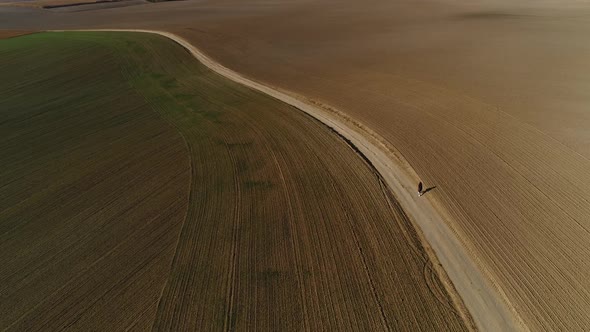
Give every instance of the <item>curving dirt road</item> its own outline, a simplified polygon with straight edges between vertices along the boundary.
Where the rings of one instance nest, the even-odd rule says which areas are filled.
[[[416,184],[419,180],[417,175],[399,153],[386,146],[378,135],[333,108],[306,100],[302,97],[259,83],[225,67],[209,57],[182,37],[169,32],[139,29],[90,29],[85,31],[129,31],[159,34],[173,40],[187,49],[200,61],[215,72],[234,81],[267,94],[293,106],[312,116],[334,130],[356,147],[359,153],[369,161],[381,175],[384,181],[394,193],[397,199],[421,232],[426,247],[430,246],[434,252],[428,250],[431,260],[440,262],[442,266],[434,264],[438,274],[444,282],[450,294],[454,294],[452,287],[456,288],[478,328],[489,330],[523,330],[527,329],[506,298],[489,282],[469,255],[460,241],[444,221],[445,216],[441,215],[441,211],[428,199],[428,195],[416,198],[415,191]],[[460,299],[454,299],[455,305],[460,306]]]
[[[589,275],[590,207],[590,132],[590,95],[588,87],[590,48],[587,41],[590,30],[590,3],[576,0],[460,1],[424,0],[419,7],[411,0],[375,0],[368,4],[356,1],[218,1],[205,0],[167,3],[71,14],[3,7],[0,11],[2,29],[36,29],[133,28],[167,31],[180,35],[232,70],[261,82],[337,108],[383,137],[387,150],[398,150],[426,184],[438,187],[427,196],[443,212],[443,218],[489,282],[504,296],[531,330],[583,330],[590,325],[590,284]]]
[[[314,118],[277,99],[218,75],[169,38],[147,33],[73,32],[65,33],[42,33],[2,42],[0,64],[6,77],[0,84],[7,97],[0,101],[5,116],[0,157],[7,163],[0,190],[5,209],[0,210],[0,258],[3,268],[0,273],[0,328],[10,331],[75,329],[80,330],[328,330],[473,330],[475,326],[453,290],[440,281],[438,263],[430,258],[416,229],[370,161],[349,141]],[[43,53],[30,51],[43,48]]]

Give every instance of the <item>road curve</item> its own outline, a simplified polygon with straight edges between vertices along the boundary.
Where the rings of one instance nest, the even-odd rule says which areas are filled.
[[[300,96],[257,82],[219,64],[180,36],[163,31],[136,29],[84,29],[76,31],[112,31],[154,33],[169,38],[185,48],[198,60],[213,71],[231,80],[264,93],[293,106],[313,117],[335,131],[356,147],[357,151],[372,164],[395,195],[403,209],[411,218],[440,278],[451,296],[458,293],[460,298],[452,298],[457,307],[461,309],[463,318],[469,320],[469,313],[479,330],[528,330],[504,294],[486,274],[478,267],[477,258],[470,256],[453,230],[445,221],[448,217],[442,207],[427,196],[417,197],[415,190],[419,177],[400,154],[389,146],[378,135],[334,108],[319,104]],[[64,30],[50,30],[47,32],[58,32]]]

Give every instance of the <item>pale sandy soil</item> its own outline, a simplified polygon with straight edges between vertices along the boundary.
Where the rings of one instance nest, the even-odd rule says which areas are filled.
[[[49,16],[36,12],[0,12],[2,28],[122,27],[165,29],[180,34],[226,66],[248,76],[338,108],[373,130],[402,154],[421,179],[437,187],[428,197],[440,210],[448,227],[455,233],[488,280],[493,283],[529,328],[536,330],[582,330],[590,325],[590,262],[586,259],[590,237],[590,158],[590,81],[590,43],[590,7],[583,1],[529,1],[474,2],[442,1],[402,2],[315,1],[281,4],[267,2],[249,6],[225,2],[188,2],[88,13],[78,16]]]

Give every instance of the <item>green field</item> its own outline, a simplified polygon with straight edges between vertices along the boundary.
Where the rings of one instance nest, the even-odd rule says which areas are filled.
[[[0,330],[10,326],[15,330],[52,330],[66,327],[75,321],[82,327],[109,321],[112,327],[128,326],[159,297],[162,285],[161,275],[167,272],[187,205],[190,180],[190,165],[185,142],[176,129],[161,118],[121,73],[122,64],[113,53],[88,35],[35,34],[29,36],[0,41],[0,92],[0,129],[2,140],[0,147],[0,265]],[[126,314],[113,315],[118,310]]]
[[[34,34],[0,41],[0,306],[0,330],[226,330],[302,330],[463,329],[467,328],[429,261],[410,221],[370,167],[350,146],[327,128],[292,107],[219,77],[196,61],[185,49],[162,37],[142,33],[70,32]]]

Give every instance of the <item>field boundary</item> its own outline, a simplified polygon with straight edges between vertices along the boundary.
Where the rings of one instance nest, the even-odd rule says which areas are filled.
[[[398,151],[373,131],[347,116],[344,112],[298,95],[250,79],[220,64],[183,38],[175,34],[163,31],[136,29],[84,29],[70,31],[92,31],[139,32],[156,34],[170,39],[186,49],[199,61],[213,71],[226,78],[268,95],[301,110],[336,132],[353,146],[359,155],[370,162],[398,201],[405,213],[409,216],[432,263],[435,272],[440,278],[461,316],[468,326],[482,330],[529,330],[497,284],[468,251],[457,234],[444,220],[450,218],[441,206],[427,196],[417,197],[415,188],[419,178],[414,170]],[[49,30],[49,32],[61,32],[67,30]]]

